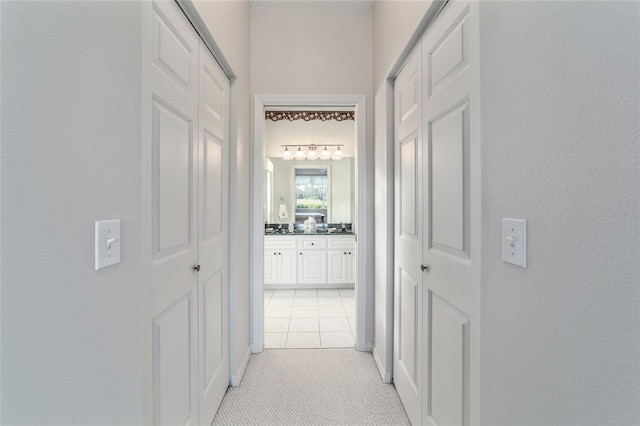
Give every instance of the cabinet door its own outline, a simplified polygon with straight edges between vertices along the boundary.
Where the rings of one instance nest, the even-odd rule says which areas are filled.
[[[301,284],[323,284],[327,282],[326,268],[327,264],[327,252],[323,250],[309,250],[307,251],[300,251],[298,255],[298,282]]]
[[[355,283],[356,277],[356,254],[355,249],[347,250],[346,271],[346,283]]]
[[[297,266],[296,251],[292,250],[285,251],[278,251],[278,283],[283,284],[295,284],[297,281]]]
[[[278,256],[276,250],[264,250],[264,284],[276,284],[278,281]]]
[[[328,250],[328,283],[332,284],[347,283],[347,274],[348,264],[350,260],[346,250]]]

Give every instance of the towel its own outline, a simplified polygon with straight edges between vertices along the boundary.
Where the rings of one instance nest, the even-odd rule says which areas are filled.
[[[281,203],[279,209],[279,218],[282,219],[286,219],[288,218],[288,214],[287,207],[285,203]]]

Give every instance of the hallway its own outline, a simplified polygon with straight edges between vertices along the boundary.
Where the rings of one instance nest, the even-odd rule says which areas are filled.
[[[601,424],[640,425],[640,70],[640,2],[520,1],[400,1],[162,0],[45,2],[1,0],[0,233],[0,424],[113,425],[216,424],[408,424],[402,406],[435,424],[526,425],[534,420],[539,426]],[[264,307],[264,221],[254,214],[262,209],[264,107],[336,106],[356,111],[358,146],[352,189],[356,196],[357,291],[352,309],[335,296],[310,296],[271,298]],[[503,219],[525,219],[526,268],[506,262],[512,242]],[[452,262],[456,261],[480,278],[470,287],[481,303],[461,302]],[[411,406],[403,395],[399,358],[412,368],[406,376],[423,383]],[[396,143],[396,111],[416,111],[416,129]],[[421,237],[412,259],[398,272],[396,240]],[[423,36],[454,5],[469,9],[436,37]],[[262,349],[266,345],[300,346],[304,332],[321,346],[355,343],[362,353],[349,348]],[[396,82],[411,52],[419,52],[413,81],[404,86]],[[121,223],[118,239],[95,232],[105,220]],[[120,262],[97,270],[106,249]],[[464,72],[475,88],[471,95],[456,83]],[[466,124],[479,130],[478,144],[467,140]],[[439,420],[438,405],[461,421]],[[410,359],[398,336],[421,354]],[[455,396],[434,391],[455,383]],[[460,182],[476,185],[473,192],[460,191]],[[424,160],[401,163],[401,153]],[[311,141],[303,136],[293,142],[309,148]],[[465,214],[472,201],[480,215]],[[422,328],[404,327],[409,317]],[[480,75],[467,73],[477,61]],[[449,173],[434,184],[438,170]],[[228,125],[211,124],[228,116]]]
[[[297,349],[293,350],[268,350],[251,356],[241,386],[228,388],[212,425],[328,425],[410,425],[409,421],[394,386],[382,382],[371,354],[350,349]]]

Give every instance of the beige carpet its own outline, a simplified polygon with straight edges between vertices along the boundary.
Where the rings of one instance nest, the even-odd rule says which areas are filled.
[[[212,425],[406,425],[410,424],[394,386],[383,383],[371,354],[350,349],[271,349],[251,356],[241,386],[228,389]]]

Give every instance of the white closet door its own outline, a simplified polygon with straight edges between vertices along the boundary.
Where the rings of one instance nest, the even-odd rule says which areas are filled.
[[[472,413],[472,401],[477,401],[478,365],[479,360],[480,244],[480,152],[479,111],[477,2],[453,2],[447,4],[442,13],[427,31],[422,40],[425,150],[423,155],[425,193],[423,222],[425,226],[423,249],[424,263],[431,267],[424,274],[424,320],[427,336],[425,341],[423,419],[431,425],[466,425],[472,423],[472,415],[477,419],[477,412]]]
[[[174,2],[154,2],[152,16],[152,64],[151,69],[152,107],[152,234],[151,299],[153,370],[153,424],[198,424],[198,332],[197,323],[198,301],[197,274],[193,267],[197,264],[197,249],[198,149],[197,140],[198,118],[198,37]]]
[[[210,424],[229,384],[229,278],[228,259],[229,237],[228,232],[229,190],[229,128],[230,82],[202,41],[200,41],[199,82],[199,172],[199,196],[198,245],[200,270],[198,274],[199,314],[199,351],[200,423]]]
[[[394,294],[394,382],[412,424],[417,425],[421,424],[422,341],[423,337],[422,316],[422,273],[420,268],[423,236],[422,213],[422,151],[422,87],[420,43],[413,51],[396,79],[394,88],[395,156],[395,231]]]
[[[230,85],[228,79],[174,1],[155,1],[152,6],[150,86],[151,90],[152,260],[150,269],[151,289],[153,423],[158,424],[210,424],[229,383],[229,270],[228,266],[229,226],[229,131]]]

